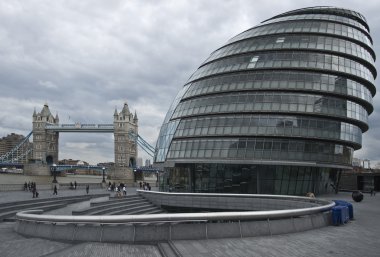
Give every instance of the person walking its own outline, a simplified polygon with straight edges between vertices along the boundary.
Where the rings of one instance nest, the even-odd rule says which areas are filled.
[[[86,188],[86,193],[89,194],[89,185],[87,183]]]
[[[74,189],[77,189],[77,183],[78,182],[74,181]]]
[[[123,189],[123,195],[126,196],[127,195],[126,186],[124,184]]]
[[[34,186],[33,185],[32,190],[33,198],[37,197],[36,196],[36,187]]]
[[[54,184],[53,195],[57,195],[58,194],[57,190],[57,186],[55,185]]]

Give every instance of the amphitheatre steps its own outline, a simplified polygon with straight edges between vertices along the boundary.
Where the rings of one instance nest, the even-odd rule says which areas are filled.
[[[91,207],[80,210],[73,211],[71,215],[130,215],[143,214],[164,213],[164,211],[147,200],[143,197],[139,195],[133,195],[131,196],[127,196],[120,198],[112,197],[107,201],[91,203]]]
[[[104,196],[108,196],[110,194],[91,194],[93,195],[75,196],[71,196],[48,198],[42,199],[36,198],[28,200],[11,202],[3,203],[0,204],[0,221],[13,221],[16,213],[22,211],[34,209],[40,209],[45,211],[48,211],[62,208],[70,204],[76,203],[89,200],[92,198],[100,197]]]

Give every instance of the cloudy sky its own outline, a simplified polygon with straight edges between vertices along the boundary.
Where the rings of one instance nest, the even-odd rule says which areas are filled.
[[[380,57],[380,4],[378,0],[355,1],[345,0],[338,1],[286,0],[271,1],[267,0],[193,0],[189,1],[179,0],[93,0],[69,1],[33,0],[29,1],[0,0],[0,137],[13,133],[26,134],[31,131],[33,109],[40,111],[46,102],[55,116],[57,112],[61,123],[112,123],[115,106],[119,112],[126,100],[132,112],[137,111],[139,122],[139,134],[151,144],[155,146],[160,127],[173,98],[190,76],[212,51],[224,44],[231,37],[277,14],[302,7],[321,5],[331,5],[353,9],[365,15],[370,26],[376,54]],[[60,133],[60,159],[66,158],[81,159],[94,164],[114,159],[112,134],[77,134]],[[370,129],[363,137],[363,148],[355,153],[356,157],[370,159],[373,164],[380,162],[380,92],[374,99],[375,111],[370,117]],[[147,155],[140,149],[139,156],[146,160]]]

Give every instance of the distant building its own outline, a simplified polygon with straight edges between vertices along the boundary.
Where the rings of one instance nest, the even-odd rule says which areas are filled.
[[[67,159],[62,159],[64,160],[60,160],[59,163],[61,165],[77,165],[88,166],[89,164],[88,162],[79,160]]]
[[[1,156],[9,152],[15,147],[22,141],[26,138],[22,135],[12,133],[4,137],[3,136],[0,140],[0,156]],[[28,156],[24,156],[21,162],[26,162],[28,158]],[[33,144],[31,143],[29,142],[29,144]]]
[[[362,165],[362,163],[360,159],[358,158],[353,158],[352,162],[352,166],[355,167],[361,167]]]

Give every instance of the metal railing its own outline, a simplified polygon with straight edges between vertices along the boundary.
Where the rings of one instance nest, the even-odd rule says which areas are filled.
[[[257,195],[258,196],[250,195],[259,198],[269,199],[267,198],[300,201],[308,201],[319,204],[319,206],[303,208],[278,210],[252,211],[211,212],[207,213],[182,213],[160,214],[125,215],[95,216],[44,215],[41,210],[29,210],[20,212],[16,214],[17,219],[21,220],[52,223],[92,224],[114,224],[137,223],[175,222],[194,221],[229,221],[252,220],[261,220],[287,218],[296,217],[306,215],[310,215],[327,211],[331,209],[336,204],[333,202],[325,200],[302,197],[291,196]],[[224,197],[227,195],[221,194],[211,194],[220,197]],[[154,192],[150,193],[169,194],[171,193]],[[197,196],[202,194],[193,194]],[[205,194],[204,195],[210,196],[210,194]],[[233,194],[228,196],[234,196]]]

